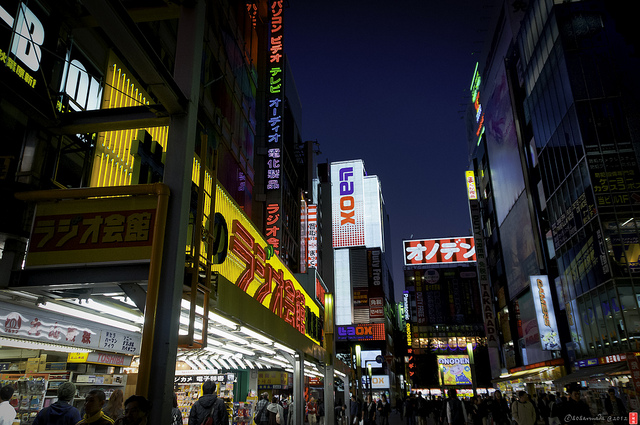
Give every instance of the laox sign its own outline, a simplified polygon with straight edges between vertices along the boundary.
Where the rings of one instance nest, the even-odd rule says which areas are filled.
[[[354,217],[355,213],[355,200],[353,196],[354,191],[353,172],[353,167],[346,167],[339,170],[340,186],[340,212],[341,216],[340,225],[351,224],[355,225],[355,221]],[[352,181],[349,181],[350,176]]]

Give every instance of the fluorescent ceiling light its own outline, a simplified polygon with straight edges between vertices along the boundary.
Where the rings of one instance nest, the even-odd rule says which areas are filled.
[[[234,369],[238,369],[239,368],[232,357],[228,358],[224,360],[231,365]]]
[[[91,313],[81,311],[77,309],[56,304],[49,302],[41,304],[37,306],[46,310],[63,314],[85,320],[87,320],[101,324],[111,326],[116,328],[133,332],[141,333],[141,327],[110,319],[103,316],[95,315]]]
[[[95,301],[88,298],[84,303],[79,300],[73,301],[74,304],[85,307],[120,318],[129,320],[136,323],[143,324],[144,322],[144,317],[141,315],[132,313],[104,304]]]
[[[293,355],[296,354],[295,350],[289,348],[277,342],[275,342],[274,345],[274,347],[281,350]]]
[[[233,352],[229,351],[216,347],[205,346],[204,349],[205,350],[213,353],[217,353],[226,356],[231,357],[235,354]]]
[[[0,346],[4,347],[19,348],[35,350],[43,350],[56,351],[70,353],[85,353],[92,352],[93,350],[56,344],[52,344],[43,342],[34,342],[0,337]]]
[[[238,326],[238,324],[224,317],[212,312],[209,312],[209,319],[216,322],[228,327],[234,330],[237,330]]]
[[[237,336],[228,332],[226,332],[214,327],[210,327],[209,329],[209,333],[225,338],[226,338],[241,344],[248,344],[248,341],[245,340],[240,337]]]
[[[231,368],[227,362],[223,359],[221,358],[217,358],[218,362],[225,368],[227,369],[231,369]]]
[[[268,354],[275,355],[276,353],[275,351],[260,345],[251,343],[253,344],[249,344],[249,346],[255,349],[263,352]]]
[[[223,368],[219,362],[212,356],[209,359],[209,360],[217,369],[221,370]]]
[[[258,333],[244,326],[241,326],[240,329],[241,332],[244,333],[249,336],[257,339],[271,345],[275,342],[269,338]]]
[[[224,344],[224,348],[233,352],[241,353],[247,355],[254,356],[257,354],[253,351],[249,350],[245,348],[230,344]]]

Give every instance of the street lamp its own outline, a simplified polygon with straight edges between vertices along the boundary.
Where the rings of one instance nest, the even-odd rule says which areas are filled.
[[[475,372],[475,364],[474,359],[473,346],[472,342],[467,342],[466,347],[467,345],[467,351],[469,358],[469,362],[471,371],[472,383],[472,387],[473,395],[476,396],[477,394],[477,386]]]
[[[368,363],[367,366],[369,381],[369,386],[371,399],[373,400],[372,387],[372,368],[371,363]]]

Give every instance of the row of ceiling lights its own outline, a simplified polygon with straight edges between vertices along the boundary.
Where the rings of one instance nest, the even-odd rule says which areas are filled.
[[[207,346],[198,351],[190,350],[179,353],[178,360],[183,361],[193,369],[198,370],[263,369],[280,368],[293,373],[293,367],[285,357],[278,353],[277,349],[295,357],[296,351],[246,327],[211,311],[208,314],[209,322]],[[37,303],[39,308],[141,334],[144,319],[144,315],[136,313],[134,302],[120,294],[104,294],[105,297],[130,307],[130,309],[121,308],[91,299],[69,299]],[[180,333],[185,335],[189,321],[188,316],[191,302],[182,299],[180,319]],[[305,361],[305,375],[323,376],[315,364]],[[21,297],[38,299],[31,294],[14,291],[9,291]],[[203,324],[196,322],[194,327],[201,331]],[[198,306],[195,313],[202,315],[203,309]],[[45,345],[40,349],[46,349],[50,344]],[[76,353],[78,349],[69,348]],[[32,342],[26,344],[35,346]]]

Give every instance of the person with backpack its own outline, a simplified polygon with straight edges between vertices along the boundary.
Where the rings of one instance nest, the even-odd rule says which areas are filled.
[[[195,402],[191,409],[189,414],[188,425],[210,425],[204,422],[210,418],[211,418],[211,425],[228,425],[228,413],[224,401],[215,394],[216,385],[214,381],[208,380],[203,383],[202,388],[203,395]]]
[[[74,384],[70,382],[63,382],[57,389],[57,394],[58,400],[48,407],[41,410],[33,421],[32,425],[76,425],[82,418],[78,409],[72,406],[71,403],[76,393],[76,388]]]
[[[266,407],[267,407],[269,403],[268,398],[268,394],[269,393],[265,392],[261,394],[260,399],[256,404],[254,419],[253,425],[268,425],[268,415],[266,411]]]
[[[449,425],[466,425],[467,415],[466,409],[464,404],[461,400],[457,398],[457,393],[455,389],[449,389],[449,398],[446,402],[446,420]]]
[[[265,408],[268,413],[268,421],[269,425],[284,425],[284,410],[282,406],[278,403],[278,399],[274,396],[270,404]]]

